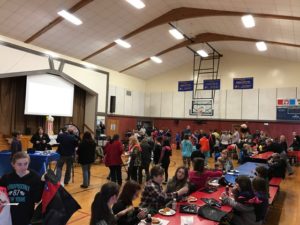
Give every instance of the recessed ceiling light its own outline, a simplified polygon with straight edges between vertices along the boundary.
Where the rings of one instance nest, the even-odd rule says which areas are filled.
[[[57,13],[59,15],[70,22],[76,25],[81,25],[82,23],[82,21],[78,18],[70,13],[64,10],[62,10]]]
[[[260,42],[256,42],[256,46],[259,51],[266,51],[267,50],[267,46],[266,46],[265,42],[261,41]]]
[[[179,40],[184,38],[183,34],[181,33],[176,29],[172,29],[168,31],[170,32],[169,33],[175,38]]]
[[[198,50],[197,53],[202,57],[208,57],[208,53],[204,50],[200,49],[202,50]]]
[[[153,56],[149,58],[156,63],[162,63],[162,61],[159,57],[155,56]]]
[[[139,9],[141,9],[145,7],[145,4],[140,0],[126,0],[126,1],[136,8]]]
[[[120,39],[118,39],[114,41],[116,43],[121,46],[125,48],[130,48],[131,46],[129,43]]]
[[[53,58],[57,58],[60,56],[56,53],[51,51],[45,51],[44,53],[47,55],[52,57]]]
[[[246,28],[251,28],[255,26],[255,22],[253,16],[251,15],[244,15],[246,16],[242,16],[242,18],[241,18],[243,23]]]

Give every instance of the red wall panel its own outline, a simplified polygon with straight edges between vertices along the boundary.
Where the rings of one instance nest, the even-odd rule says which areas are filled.
[[[292,132],[295,131],[300,134],[300,123],[278,122],[268,122],[268,126],[263,122],[258,122],[252,121],[248,122],[242,121],[236,121],[214,120],[208,120],[182,119],[175,119],[153,118],[148,119],[138,117],[128,116],[107,116],[107,118],[119,119],[119,133],[123,139],[125,132],[129,130],[136,129],[137,123],[139,121],[147,120],[149,121],[153,121],[153,125],[157,128],[162,129],[171,129],[174,138],[176,132],[180,132],[188,125],[190,125],[192,130],[202,129],[206,132],[209,132],[209,130],[217,129],[218,131],[227,130],[232,130],[234,126],[246,123],[250,129],[251,133],[258,129],[266,132],[269,136],[274,138],[279,136],[283,133],[287,138],[289,144],[292,140]]]

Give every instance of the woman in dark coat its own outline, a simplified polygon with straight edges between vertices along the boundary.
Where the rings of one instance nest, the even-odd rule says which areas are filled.
[[[163,184],[167,184],[168,180],[168,170],[170,162],[170,158],[172,154],[172,149],[170,145],[170,141],[167,139],[166,138],[163,142],[163,145],[159,161],[159,163],[164,170],[165,174],[165,182],[164,180]]]
[[[41,151],[47,150],[47,146],[50,141],[48,134],[44,133],[44,131],[42,127],[38,127],[37,131],[36,132],[32,137],[30,141],[33,145],[33,149]]]
[[[82,142],[80,143],[77,151],[78,157],[78,162],[81,164],[83,176],[83,184],[80,186],[83,188],[87,188],[90,184],[90,171],[91,165],[95,160],[95,156],[96,144],[92,137],[91,133],[89,132],[85,132],[83,136]]]

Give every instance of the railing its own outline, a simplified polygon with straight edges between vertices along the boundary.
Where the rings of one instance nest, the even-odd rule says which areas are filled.
[[[85,128],[94,136],[95,136],[95,132],[88,126],[89,125],[83,124],[84,128]]]

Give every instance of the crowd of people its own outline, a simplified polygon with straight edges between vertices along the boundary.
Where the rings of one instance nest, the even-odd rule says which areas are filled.
[[[283,134],[277,139],[268,137],[263,131],[257,131],[252,135],[246,126],[242,125],[240,130],[236,128],[233,132],[225,131],[220,133],[215,130],[206,134],[203,130],[192,132],[189,126],[175,136],[176,146],[172,148],[171,131],[163,132],[155,130],[148,136],[146,132],[130,135],[127,150],[117,134],[110,138],[104,148],[104,163],[109,169],[108,177],[109,181],[102,186],[100,192],[96,194],[91,209],[91,225],[132,225],[137,224],[149,214],[155,214],[160,209],[171,204],[175,198],[178,202],[195,191],[205,188],[209,180],[215,177],[221,177],[228,171],[233,169],[233,158],[237,159],[239,163],[245,162],[251,155],[270,151],[274,152],[268,163],[269,169],[263,166],[258,166],[255,170],[256,177],[252,180],[246,176],[238,176],[235,184],[230,193],[224,192],[221,197],[223,203],[231,206],[233,210],[232,224],[258,225],[263,223],[268,206],[269,191],[268,182],[273,177],[285,177],[287,169],[289,175],[294,174],[286,153],[291,149],[296,150],[300,149],[300,138],[295,132],[293,142],[289,148]],[[29,224],[33,211],[34,203],[40,200],[43,182],[36,174],[28,169],[30,159],[28,155],[21,151],[19,133],[14,133],[11,147],[14,172],[0,178],[0,185],[7,188],[11,202],[17,202],[22,204],[22,212],[12,208],[12,218],[14,222],[22,219],[22,223],[17,222],[13,224]],[[91,165],[95,160],[96,143],[89,132],[84,133],[81,140],[69,130],[65,129],[56,137],[59,145],[57,152],[61,155],[57,165],[56,175],[60,181],[62,174],[62,168],[65,162],[67,166],[64,178],[64,185],[68,184],[71,178],[71,172],[75,154],[77,154],[77,159],[82,168],[83,180],[81,188],[87,188],[90,184]],[[35,149],[48,149],[49,138],[40,127],[31,140]],[[180,146],[182,157],[182,164],[176,170],[174,175],[169,179],[169,167],[173,152]],[[26,195],[20,203],[20,198],[13,197],[13,190],[16,182],[23,187]],[[127,175],[125,185],[123,182],[122,167],[126,167]],[[141,199],[138,207],[133,207],[133,201],[138,198],[141,193]],[[213,157],[214,164],[211,168],[208,162],[209,157]],[[126,162],[122,161],[124,153],[127,158]]]

